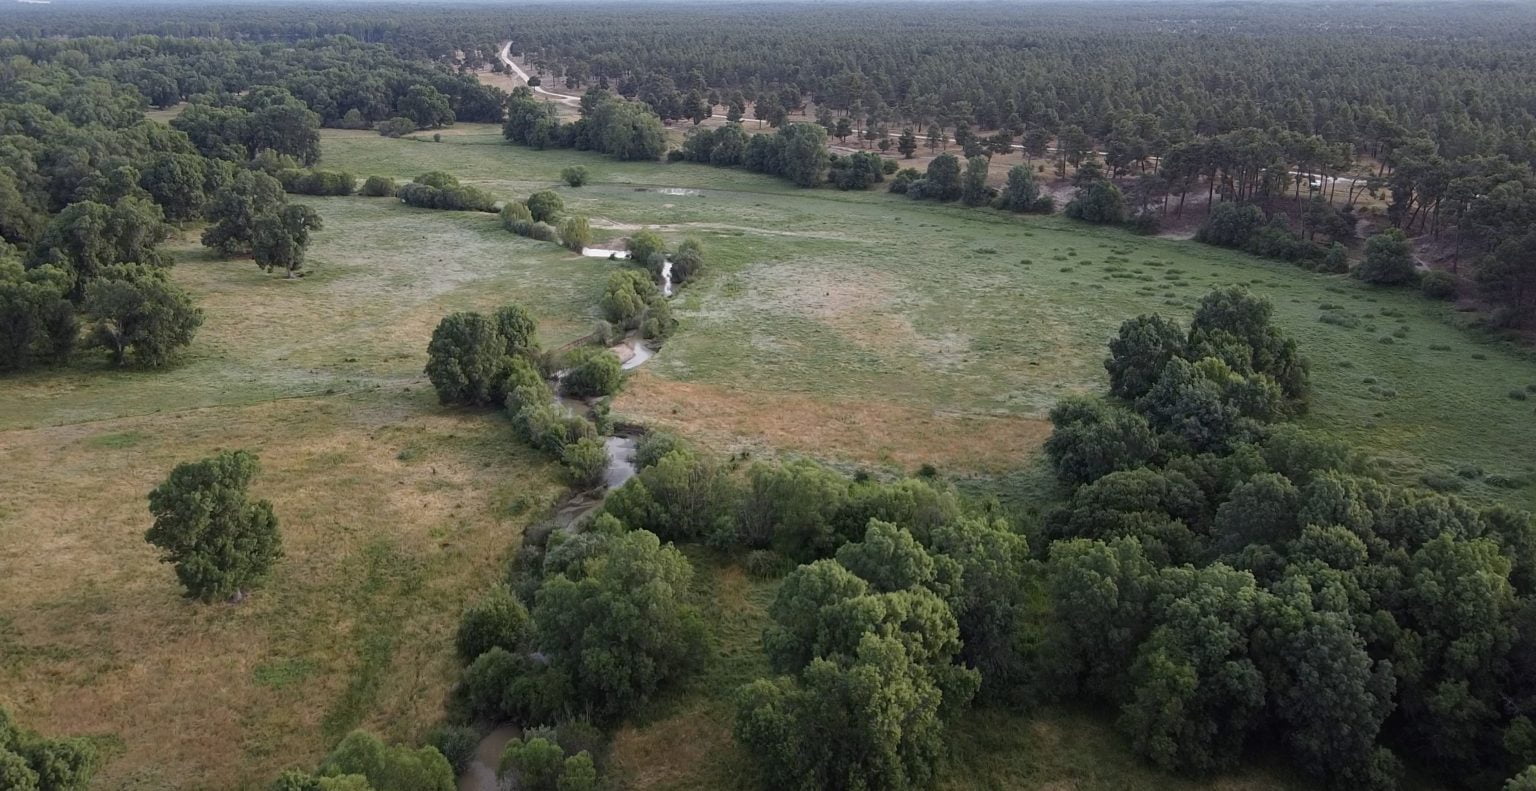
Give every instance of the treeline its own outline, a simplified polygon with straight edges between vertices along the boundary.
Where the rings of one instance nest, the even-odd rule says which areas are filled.
[[[598,151],[621,160],[656,160],[666,151],[663,127],[658,117],[646,106],[619,98],[608,92],[594,89],[582,97],[580,119],[567,123],[559,121],[552,104],[535,98],[530,88],[519,86],[508,99],[503,135],[509,142],[541,150],[547,148],[569,148]]]
[[[459,121],[500,122],[505,93],[442,66],[402,57],[386,47],[365,44],[345,36],[325,38],[308,37],[290,46],[262,45],[225,39],[140,36],[120,40],[82,37],[82,31],[73,31],[65,38],[0,39],[0,61],[20,56],[34,64],[53,64],[89,72],[118,84],[133,86],[149,105],[167,107],[199,97],[212,97],[211,104],[234,104],[233,97],[258,86],[278,86],[299,99],[326,127],[367,128],[394,118],[406,118],[418,128],[436,127]]]
[[[1431,129],[1448,156],[1503,153],[1523,162],[1532,157],[1532,58],[1536,17],[1527,7],[1426,2],[1383,14],[1378,9],[1311,2],[1283,7],[1125,2],[1096,7],[1093,13],[1047,3],[958,8],[921,3],[883,9],[877,20],[857,5],[825,7],[777,4],[702,9],[688,5],[535,7],[517,10],[393,5],[315,10],[300,20],[256,4],[198,8],[183,5],[79,8],[61,6],[18,8],[0,26],[0,34],[43,40],[60,35],[222,37],[291,42],[337,34],[387,44],[404,55],[475,67],[492,62],[501,41],[511,39],[514,52],[570,87],[607,82],[627,97],[645,99],[666,117],[683,119],[694,97],[725,107],[738,92],[767,118],[796,113],[809,98],[864,125],[866,118],[1004,128],[1015,115],[1025,127],[1079,126],[1101,140],[1127,115],[1152,114],[1170,142],[1193,135],[1275,127],[1353,144],[1378,115],[1409,128]]]
[[[1254,744],[1278,743],[1303,767],[1333,787],[1395,788],[1405,755],[1468,787],[1490,788],[1533,763],[1532,636],[1524,626],[1536,611],[1536,526],[1530,515],[1499,506],[1478,508],[1455,497],[1383,484],[1356,450],[1275,422],[1303,402],[1306,365],[1270,322],[1270,304],[1232,288],[1204,298],[1189,329],[1155,315],[1127,321],[1109,347],[1110,400],[1071,398],[1054,408],[1047,452],[1072,498],[1045,521],[1044,536],[1052,541],[1043,573],[1054,606],[1043,636],[1055,663],[1045,689],[1112,703],[1137,750],[1167,769],[1201,774],[1231,766]]]
[[[4,67],[12,78],[0,85],[0,123],[9,133],[0,139],[0,371],[64,362],[81,346],[105,348],[114,362],[151,366],[166,365],[191,341],[203,318],[187,294],[166,277],[172,259],[158,249],[178,222],[207,221],[202,241],[223,255],[250,255],[260,267],[295,275],[302,268],[310,232],[321,228],[321,218],[309,207],[288,204],[284,189],[312,194],[349,194],[354,186],[351,175],[301,168],[318,157],[318,116],[281,87],[258,85],[237,98],[230,96],[189,107],[170,127],[146,119],[136,87],[62,65],[37,65],[15,58]]]

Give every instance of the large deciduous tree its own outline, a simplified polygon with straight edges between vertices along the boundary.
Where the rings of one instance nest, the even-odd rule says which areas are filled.
[[[550,659],[552,666],[566,678],[575,708],[588,710],[601,719],[610,719],[628,712],[662,687],[693,669],[704,652],[705,628],[698,611],[690,601],[691,566],[682,554],[647,531],[634,530],[610,539],[597,556],[546,580],[536,594],[533,616],[536,644]]]
[[[132,359],[136,364],[147,367],[158,367],[170,362],[177,352],[190,343],[203,320],[202,311],[193,306],[190,296],[178,286],[168,280],[161,271],[147,267],[110,267],[87,287],[81,310],[91,319],[91,342],[108,350],[116,364],[122,365]]]
[[[249,501],[246,489],[259,468],[256,456],[244,451],[228,451],[201,461],[178,464],[166,480],[149,494],[149,509],[156,519],[144,538],[162,551],[162,560],[173,564],[177,576],[191,596],[205,602],[223,598],[239,598],[266,575],[282,553],[277,519],[268,500]]]
[[[428,346],[428,361],[424,369],[442,404],[486,405],[498,403],[504,395],[501,390],[510,361],[506,338],[499,332],[495,322],[478,313],[458,312],[444,317],[434,330]]]

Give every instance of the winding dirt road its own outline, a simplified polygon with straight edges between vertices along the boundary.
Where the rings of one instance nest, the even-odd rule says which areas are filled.
[[[526,83],[530,80],[529,74],[513,61],[510,55],[511,41],[504,44],[498,54],[499,59]],[[532,86],[532,90],[538,94],[550,97],[562,103],[574,106],[579,106],[581,97],[558,93],[547,90],[541,86]]]

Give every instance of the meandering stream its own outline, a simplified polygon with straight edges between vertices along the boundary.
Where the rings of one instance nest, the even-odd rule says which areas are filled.
[[[609,459],[603,475],[602,489],[576,493],[556,507],[552,520],[555,530],[574,531],[584,518],[600,507],[608,493],[622,486],[636,474],[635,456],[639,435],[631,432],[604,437],[604,443]],[[516,786],[504,784],[498,774],[502,752],[511,740],[520,736],[520,729],[504,724],[491,730],[480,742],[472,760],[458,779],[457,791],[502,791]],[[628,358],[622,358],[621,368],[626,371],[634,370],[654,357],[655,351],[637,334],[624,341],[630,351]],[[553,384],[556,405],[580,414],[589,411],[590,407],[585,401],[560,395],[561,386],[566,370],[556,373]],[[582,256],[619,260],[631,257],[628,250],[582,248]],[[663,296],[672,297],[672,263],[669,259],[663,265],[661,275]]]
[[[631,254],[626,250],[584,247],[581,254],[587,257],[601,258],[615,260],[627,260]],[[663,264],[661,275],[663,295],[669,297],[673,295],[672,276],[672,270],[673,262],[666,260]]]

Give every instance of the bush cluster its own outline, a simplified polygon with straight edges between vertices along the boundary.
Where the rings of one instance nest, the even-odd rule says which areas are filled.
[[[436,171],[420,175],[410,183],[400,186],[396,193],[405,204],[419,208],[462,211],[495,212],[495,198],[480,188],[462,186],[452,175]]]

